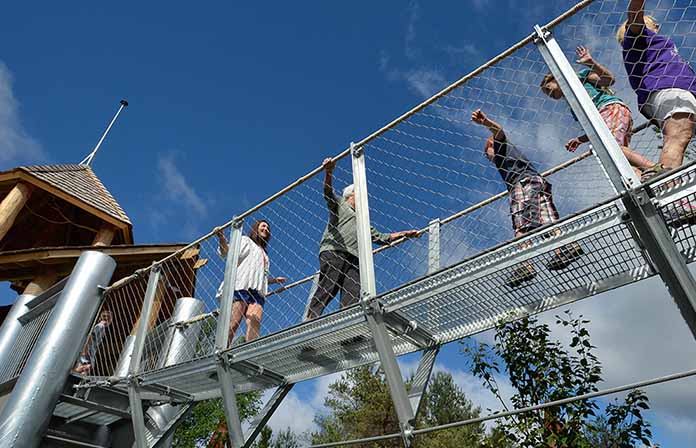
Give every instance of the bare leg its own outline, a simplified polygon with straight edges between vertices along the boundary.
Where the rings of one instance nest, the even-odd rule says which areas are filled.
[[[688,144],[693,136],[694,126],[694,115],[687,113],[677,113],[665,121],[663,128],[664,142],[664,147],[660,158],[660,162],[666,169],[673,169],[682,165],[685,151]]]
[[[644,170],[653,167],[654,163],[639,153],[632,150],[628,147],[624,146],[621,146],[622,151],[629,162],[634,168],[638,168],[640,170]],[[638,176],[640,177],[640,173],[641,172],[637,171]]]
[[[233,303],[228,340],[228,346],[231,346],[233,341],[234,335],[236,332],[247,309],[247,304],[243,301],[237,300],[233,302]]]
[[[91,369],[91,364],[81,364],[81,365],[74,369],[74,372],[78,374],[84,374],[86,375]]]
[[[247,309],[246,315],[247,333],[247,341],[250,341],[259,337],[260,333],[260,326],[263,314],[263,307],[256,303],[249,305]]]

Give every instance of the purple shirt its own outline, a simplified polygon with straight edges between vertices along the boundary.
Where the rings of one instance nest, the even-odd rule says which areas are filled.
[[[637,95],[640,110],[644,106],[650,93],[655,91],[673,88],[683,89],[694,93],[696,89],[696,76],[690,66],[679,54],[672,39],[662,36],[644,26],[642,33],[638,36],[631,34],[630,28],[627,30],[623,43],[623,55],[625,68],[631,85]]]

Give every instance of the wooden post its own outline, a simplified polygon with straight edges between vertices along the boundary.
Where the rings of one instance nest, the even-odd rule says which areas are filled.
[[[101,227],[97,233],[92,243],[92,246],[106,246],[110,245],[115,235],[116,230],[111,224],[103,223]]]
[[[36,296],[40,294],[44,291],[50,287],[55,283],[57,279],[57,273],[51,270],[44,270],[27,285],[22,294],[28,294]]]
[[[10,229],[19,213],[28,200],[32,192],[32,188],[30,185],[20,182],[15,185],[0,203],[0,240],[2,240]]]

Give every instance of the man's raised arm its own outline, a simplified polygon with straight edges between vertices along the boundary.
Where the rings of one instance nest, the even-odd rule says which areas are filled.
[[[644,8],[645,0],[630,0],[627,11],[628,19],[627,25],[632,35],[637,35],[641,34],[645,25],[644,18]]]
[[[501,125],[496,122],[492,120],[483,112],[479,108],[472,113],[471,119],[474,123],[482,125],[488,128],[492,134],[494,140],[498,142],[502,142],[506,141],[506,136],[503,129]]]

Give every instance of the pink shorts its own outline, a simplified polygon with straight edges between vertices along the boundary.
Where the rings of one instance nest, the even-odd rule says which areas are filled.
[[[629,147],[632,135],[632,130],[633,122],[630,110],[627,106],[621,103],[612,103],[602,108],[599,112],[614,137],[619,145]]]

